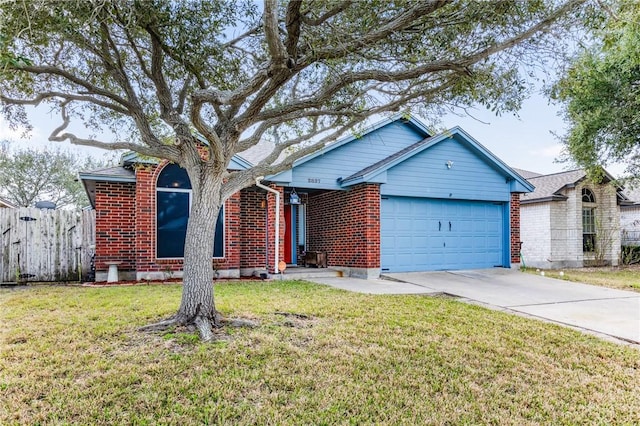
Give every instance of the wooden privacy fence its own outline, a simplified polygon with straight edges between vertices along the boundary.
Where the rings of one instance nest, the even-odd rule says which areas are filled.
[[[91,210],[76,211],[60,210],[44,210],[33,208],[21,208],[17,209],[3,208],[0,212],[0,282],[26,282],[83,281],[92,280],[92,259],[95,247],[95,211]]]

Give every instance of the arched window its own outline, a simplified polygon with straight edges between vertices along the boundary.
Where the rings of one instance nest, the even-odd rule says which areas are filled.
[[[190,181],[185,169],[175,164],[170,164],[163,169],[157,179],[156,239],[157,243],[156,252],[158,258],[183,258],[187,226],[191,203],[192,189]],[[213,254],[214,258],[224,257],[224,208],[221,208],[217,222],[214,241]]]
[[[587,188],[583,188],[582,191],[582,202],[585,203],[595,203],[596,201],[595,196],[591,190]]]
[[[587,188],[582,188],[582,216],[583,238],[583,252],[590,253],[594,252],[596,247],[596,208],[595,204],[596,200],[593,192]]]

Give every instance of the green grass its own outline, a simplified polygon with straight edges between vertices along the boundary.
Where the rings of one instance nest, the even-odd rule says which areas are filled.
[[[449,299],[420,296],[379,296],[354,294],[303,282],[277,282],[224,283],[216,285],[218,308],[228,317],[243,317],[259,322],[258,328],[229,329],[216,344],[201,344],[182,329],[164,335],[139,333],[136,328],[171,314],[178,306],[181,287],[174,285],[95,288],[45,287],[13,291],[0,290],[0,424],[242,424],[626,424],[640,422],[640,350],[610,343],[561,327],[489,310]],[[280,315],[275,312],[302,314],[309,318]]]
[[[545,270],[545,276],[574,282],[578,282],[601,286],[618,289],[640,292],[640,269],[637,267],[609,267],[587,268],[556,270]],[[526,272],[535,273],[539,273],[535,268],[527,268]]]

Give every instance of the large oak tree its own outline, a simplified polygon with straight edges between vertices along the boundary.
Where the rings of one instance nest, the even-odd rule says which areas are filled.
[[[571,128],[563,140],[570,156],[578,165],[589,170],[597,177],[602,171],[601,167],[613,162],[625,163],[630,175],[640,176],[640,10],[637,1],[621,0],[609,3],[609,7],[590,17],[586,24],[594,27],[594,41],[581,49],[564,76],[555,86],[553,94],[555,98],[565,102],[565,118]]]
[[[187,170],[193,189],[193,201],[186,238],[183,297],[177,315],[162,324],[195,323],[204,339],[211,339],[211,329],[221,321],[215,309],[212,285],[212,244],[218,211],[226,199],[239,190],[253,184],[256,178],[289,168],[295,160],[320,148],[377,114],[401,110],[433,116],[445,109],[479,103],[498,112],[517,110],[528,84],[527,73],[558,58],[558,47],[583,1],[502,1],[498,2],[429,0],[288,1],[266,0],[261,4],[233,0],[189,1],[54,1],[3,1],[0,8],[0,98],[6,118],[13,124],[27,120],[22,107],[47,102],[60,113],[61,125],[51,133],[50,140],[111,149],[124,149],[178,163]],[[270,143],[273,149],[262,161],[246,171],[227,172],[232,156],[259,143]],[[113,142],[83,136],[67,130],[73,120],[83,121],[88,127],[106,125],[120,137]],[[206,155],[198,150],[198,137],[206,139]]]

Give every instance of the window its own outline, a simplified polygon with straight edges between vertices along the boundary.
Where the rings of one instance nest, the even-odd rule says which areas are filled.
[[[594,203],[596,202],[595,197],[593,193],[590,189],[586,188],[582,188],[582,202],[585,203]]]
[[[172,164],[165,167],[160,174],[157,181],[157,207],[156,228],[157,243],[156,252],[158,258],[184,258],[184,250],[188,217],[190,211],[192,191],[190,181],[185,170],[178,165]],[[224,257],[224,208],[221,208],[218,218],[215,232],[213,252],[213,258]]]
[[[583,239],[583,252],[594,252],[595,248],[596,238],[595,213],[595,208],[583,208],[582,213]]]
[[[596,236],[596,227],[595,204],[596,200],[592,191],[587,188],[582,188],[582,204],[583,202],[582,215],[583,241],[583,252],[590,253],[595,252]]]

